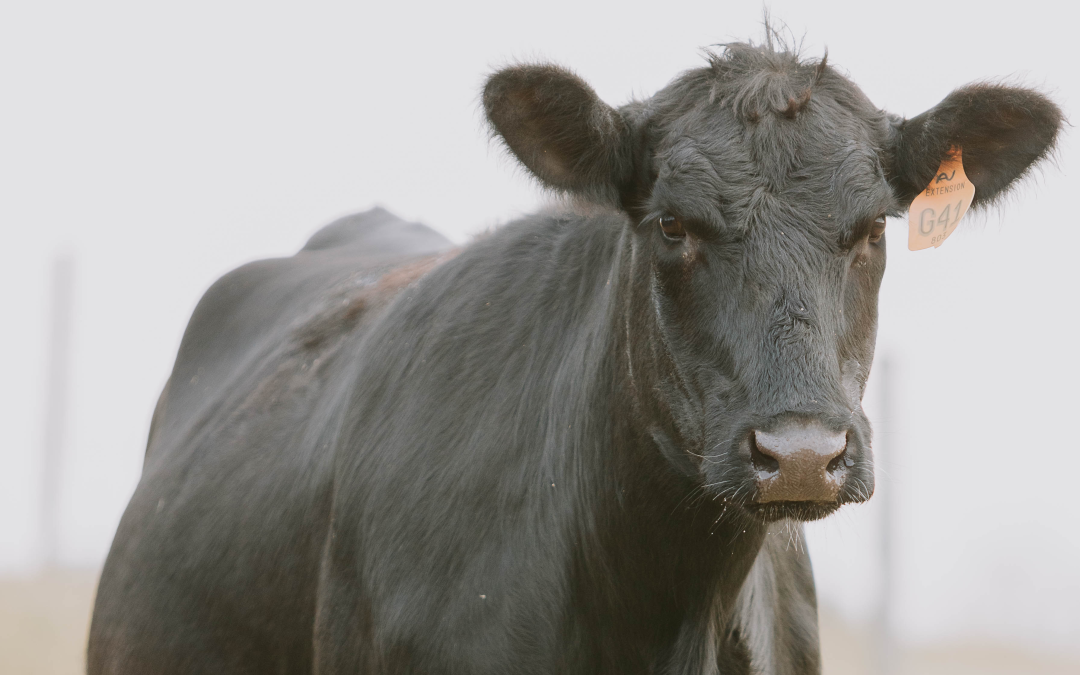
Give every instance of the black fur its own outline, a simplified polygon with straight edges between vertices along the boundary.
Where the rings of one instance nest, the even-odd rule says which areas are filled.
[[[214,284],[195,311],[154,418],[142,480],[122,520],[100,582],[88,654],[89,673],[819,673],[815,592],[797,523],[868,498],[873,489],[870,429],[860,403],[873,354],[878,289],[885,263],[884,241],[870,238],[875,216],[900,212],[953,144],[961,144],[981,201],[991,200],[1049,151],[1061,120],[1056,106],[1032,91],[983,87],[961,90],[932,111],[907,122],[894,121],[823,61],[806,62],[770,47],[732,45],[649,99],[611,109],[581,79],[553,65],[514,67],[493,75],[483,94],[488,118],[513,153],[546,184],[599,205],[537,214],[502,228],[455,255],[439,235],[378,210],[346,219],[321,230],[295,257],[246,265]],[[848,433],[851,468],[837,503],[756,504],[749,435],[795,416]],[[678,217],[686,236],[670,239],[657,224],[661,215]]]

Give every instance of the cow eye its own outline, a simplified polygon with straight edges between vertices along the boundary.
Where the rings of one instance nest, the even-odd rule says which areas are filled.
[[[880,215],[873,221],[868,238],[869,242],[874,243],[880,241],[885,231],[886,223],[886,219],[885,215]]]
[[[662,231],[665,237],[672,240],[680,240],[686,237],[686,233],[681,222],[674,216],[667,215],[660,217],[659,222]]]

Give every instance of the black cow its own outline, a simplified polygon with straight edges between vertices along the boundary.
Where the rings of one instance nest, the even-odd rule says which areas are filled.
[[[521,219],[456,252],[441,235],[378,210],[336,221],[290,258],[253,263],[227,275],[206,292],[191,321],[152,422],[143,476],[119,527],[100,582],[89,645],[89,673],[812,673],[820,671],[814,586],[806,553],[788,542],[803,522],[868,498],[873,490],[869,424],[859,404],[873,355],[878,287],[885,267],[885,216],[901,214],[954,146],[960,149],[979,204],[990,203],[1050,151],[1062,120],[1058,107],[1034,91],[988,85],[960,88],[927,113],[905,121],[882,111],[824,61],[804,61],[780,48],[735,43],[646,100],[611,109],[576,75],[553,65],[513,66],[489,78],[482,101],[494,131],[543,185],[576,196],[577,204]]]

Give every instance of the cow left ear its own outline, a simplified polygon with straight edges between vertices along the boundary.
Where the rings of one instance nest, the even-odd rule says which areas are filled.
[[[989,203],[1002,194],[1034,165],[1052,151],[1063,120],[1062,110],[1044,95],[1030,89],[978,84],[974,84],[954,91],[935,107],[913,118],[900,121],[893,125],[891,170],[889,180],[899,199],[906,204],[927,186],[952,147],[960,147],[965,172],[975,188],[973,206]]]
[[[511,67],[492,74],[483,90],[483,103],[488,120],[494,131],[523,165],[547,187],[572,193],[594,201],[617,207],[621,206],[633,168],[631,126],[621,113],[601,100],[587,83],[566,69],[551,64],[535,64]]]

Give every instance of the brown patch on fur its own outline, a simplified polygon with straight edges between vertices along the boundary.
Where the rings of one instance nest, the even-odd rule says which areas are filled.
[[[379,294],[393,295],[419,279],[440,264],[454,258],[461,250],[455,248],[443,254],[424,257],[410,263],[390,269],[379,278],[374,287],[373,292]]]
[[[331,305],[308,320],[296,332],[296,338],[302,348],[309,350],[319,349],[334,339],[345,334],[357,324],[362,316],[389,304],[398,293],[421,278],[437,266],[455,257],[461,250],[456,248],[442,254],[427,256],[387,270],[373,283],[354,288],[331,300]]]

